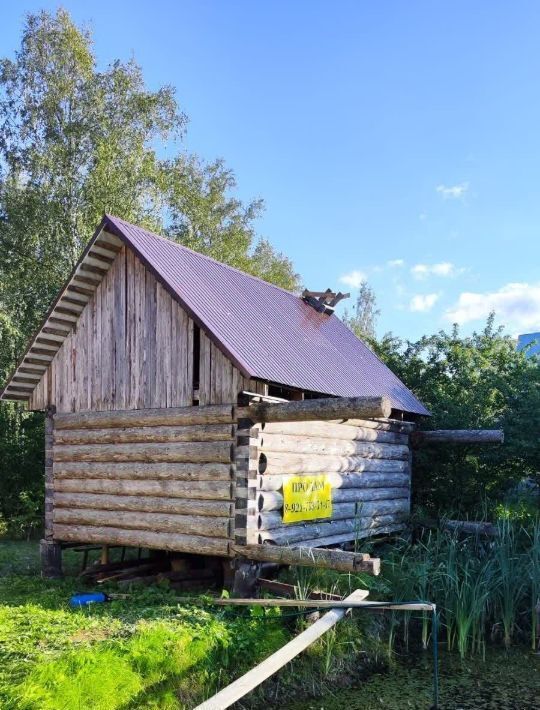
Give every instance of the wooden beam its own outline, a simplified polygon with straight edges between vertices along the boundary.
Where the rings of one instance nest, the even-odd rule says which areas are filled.
[[[389,417],[391,412],[391,405],[389,399],[383,396],[378,397],[326,398],[278,403],[259,402],[243,408],[238,408],[237,415],[239,419],[244,418],[250,419],[255,422],[311,421],[330,420],[344,418],[366,418]]]
[[[501,444],[504,442],[504,432],[501,430],[434,430],[432,431],[419,431],[411,433],[411,442],[414,448],[418,448],[425,445],[443,443],[472,444],[484,444],[488,443]]]
[[[245,558],[263,562],[271,562],[286,565],[295,565],[311,567],[321,567],[346,572],[366,572],[377,576],[380,572],[380,560],[363,553],[346,552],[338,549],[331,549],[292,547],[267,544],[257,544],[253,545],[235,545],[233,549],[236,554]]]
[[[343,608],[334,608],[326,614],[322,618],[247,673],[209,699],[198,706],[195,710],[224,710],[232,705],[284,666],[340,621],[347,612],[347,606]],[[367,590],[356,590],[346,598],[345,602],[357,602],[365,599],[368,594]]]

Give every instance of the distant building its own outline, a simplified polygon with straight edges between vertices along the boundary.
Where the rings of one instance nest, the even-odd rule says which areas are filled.
[[[524,349],[532,343],[533,343],[528,350],[527,353],[528,356],[536,355],[540,355],[540,332],[534,332],[536,333],[523,334],[518,336],[517,350],[519,351]]]

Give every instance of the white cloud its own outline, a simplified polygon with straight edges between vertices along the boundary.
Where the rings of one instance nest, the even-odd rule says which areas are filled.
[[[413,297],[410,302],[409,307],[411,311],[416,312],[426,312],[431,310],[439,298],[439,294],[435,293],[429,294],[418,294]]]
[[[525,283],[508,283],[496,291],[481,293],[464,292],[460,294],[457,303],[446,311],[446,317],[449,321],[464,324],[471,321],[484,319],[494,310],[499,320],[509,327],[519,331],[540,329],[540,283],[531,284]]]
[[[451,277],[456,276],[464,272],[465,268],[458,268],[450,262],[442,262],[430,265],[426,264],[417,264],[411,267],[411,274],[417,279],[424,279],[431,275],[442,277]]]
[[[448,186],[441,184],[436,187],[436,191],[445,199],[462,199],[465,195],[468,190],[469,186],[469,182],[464,182],[452,186]]]
[[[363,271],[355,270],[343,275],[339,279],[339,281],[345,284],[354,289],[358,289],[362,282],[366,280],[366,275]]]
[[[391,268],[400,268],[404,266],[406,262],[402,259],[395,259],[387,261],[387,265]]]

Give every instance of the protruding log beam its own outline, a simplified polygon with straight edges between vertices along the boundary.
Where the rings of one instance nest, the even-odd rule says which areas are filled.
[[[475,521],[444,520],[441,524],[442,529],[444,530],[471,535],[483,535],[492,537],[498,535],[498,530],[497,526],[489,522]]]
[[[233,549],[240,556],[257,561],[283,564],[326,568],[344,572],[365,572],[376,575],[380,573],[380,560],[363,553],[346,552],[336,549],[305,548],[266,544],[262,545],[235,545]]]
[[[411,433],[411,444],[416,448],[426,445],[441,443],[474,444],[484,444],[488,443],[501,444],[504,442],[504,434],[503,430],[435,430],[431,431],[419,431]]]
[[[387,397],[379,396],[378,397],[326,398],[278,403],[258,402],[248,407],[238,408],[237,413],[237,418],[247,418],[257,422],[311,421],[353,418],[385,418],[390,416],[391,410],[390,402]]]

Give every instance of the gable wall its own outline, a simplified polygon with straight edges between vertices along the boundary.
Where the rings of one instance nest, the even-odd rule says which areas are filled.
[[[193,402],[193,322],[179,305],[158,282],[131,250],[124,246],[86,306],[73,330],[64,342],[29,400],[29,409],[42,409],[54,404],[58,412],[98,411],[191,406]],[[235,403],[238,393],[245,389],[260,389],[264,385],[247,380],[201,331],[199,404]]]

